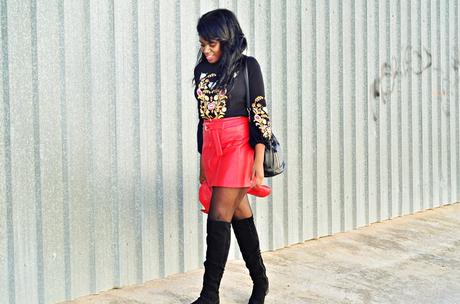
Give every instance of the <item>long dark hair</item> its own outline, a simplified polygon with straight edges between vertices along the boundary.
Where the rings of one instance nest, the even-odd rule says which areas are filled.
[[[220,46],[222,53],[221,57],[218,62],[219,71],[221,71],[220,76],[216,83],[216,87],[231,89],[233,82],[233,74],[242,67],[243,52],[247,49],[247,41],[236,17],[234,13],[227,9],[217,9],[208,12],[201,16],[197,25],[197,31],[200,37],[208,41],[216,40],[220,42]],[[197,65],[206,59],[200,48],[197,58]]]

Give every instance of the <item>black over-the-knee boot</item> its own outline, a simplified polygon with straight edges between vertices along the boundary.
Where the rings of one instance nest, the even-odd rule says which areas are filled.
[[[206,241],[207,245],[206,254],[206,259],[204,263],[205,271],[203,277],[203,286],[199,298],[191,304],[219,304],[219,287],[227,259],[230,245],[231,233],[231,223],[222,221],[213,220],[208,217],[207,222],[207,234]]]
[[[266,275],[266,271],[260,251],[259,239],[252,215],[250,218],[242,219],[239,220],[235,219],[232,220],[232,226],[244,260],[249,271],[253,284],[253,288],[251,296],[249,300],[249,304],[260,304],[264,303],[265,296],[268,294],[269,288],[269,283]]]

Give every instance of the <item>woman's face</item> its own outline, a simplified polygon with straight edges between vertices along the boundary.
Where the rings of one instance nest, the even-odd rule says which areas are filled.
[[[199,42],[200,40],[201,50],[204,55],[209,63],[213,64],[218,62],[222,54],[219,41],[215,40],[208,41],[200,37]]]

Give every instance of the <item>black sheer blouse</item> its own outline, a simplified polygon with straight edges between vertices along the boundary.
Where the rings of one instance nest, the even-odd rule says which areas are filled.
[[[246,91],[244,77],[244,69],[234,74],[234,85],[230,91],[214,89],[214,85],[219,74],[218,65],[209,63],[205,60],[197,65],[194,70],[195,84],[195,96],[197,100],[199,122],[197,129],[197,143],[198,151],[201,155],[203,142],[203,120],[240,116],[250,116],[250,145],[254,148],[257,143],[261,143],[268,145],[272,135],[271,121],[267,110],[265,96],[263,79],[259,63],[254,57],[247,56],[248,72],[250,101],[251,107],[250,112],[246,107]]]

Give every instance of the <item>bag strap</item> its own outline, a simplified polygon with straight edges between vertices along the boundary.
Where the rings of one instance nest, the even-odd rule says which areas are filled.
[[[245,70],[244,73],[245,82],[246,92],[246,107],[248,111],[248,115],[250,115],[250,100],[249,83],[248,72],[247,61],[247,57],[245,58],[244,69]]]

